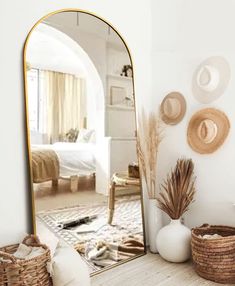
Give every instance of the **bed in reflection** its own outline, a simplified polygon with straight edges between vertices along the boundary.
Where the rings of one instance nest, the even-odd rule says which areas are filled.
[[[54,187],[58,185],[58,179],[70,179],[71,185],[71,191],[76,191],[76,187],[79,176],[94,176],[96,169],[96,157],[95,155],[96,147],[95,143],[84,143],[78,142],[74,143],[68,142],[57,142],[53,144],[32,145],[32,163],[33,183],[40,183],[45,182],[51,180]]]

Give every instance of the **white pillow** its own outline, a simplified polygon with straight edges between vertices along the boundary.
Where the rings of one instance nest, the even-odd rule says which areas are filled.
[[[59,241],[58,237],[53,234],[52,232],[45,228],[42,231],[41,228],[42,227],[38,222],[37,225],[38,233],[40,233],[40,234],[39,238],[41,243],[46,245],[50,250],[50,254],[52,258],[54,254],[56,249],[59,242]]]
[[[96,144],[94,143],[96,143],[96,134],[94,129],[90,137],[89,142],[90,143]]]
[[[94,134],[94,130],[90,129],[82,129],[80,130],[79,131],[79,132],[76,142],[81,143],[88,143],[92,134],[93,132]]]
[[[49,271],[52,277],[53,282],[53,286],[91,286],[90,278],[87,265],[82,260],[79,253],[70,246],[63,244],[60,241],[52,259],[51,269]]]

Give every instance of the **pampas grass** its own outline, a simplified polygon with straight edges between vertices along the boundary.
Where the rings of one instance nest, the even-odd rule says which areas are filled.
[[[147,188],[148,194],[149,199],[156,199],[156,187],[157,165],[157,158],[159,146],[163,138],[162,133],[163,129],[162,128],[161,122],[157,114],[151,113],[147,117],[143,109],[141,119],[139,122],[139,129],[137,141],[137,149],[139,158],[140,166]]]
[[[161,186],[161,191],[157,199],[160,209],[170,216],[171,219],[178,219],[187,211],[189,206],[193,201],[194,196],[195,192],[195,179],[196,179],[193,175],[194,165],[191,159],[178,159],[175,169],[169,174],[166,179]]]

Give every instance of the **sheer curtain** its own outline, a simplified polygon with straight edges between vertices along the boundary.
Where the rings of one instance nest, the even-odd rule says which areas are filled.
[[[45,129],[50,143],[63,140],[66,134],[71,128],[75,128],[79,129],[83,127],[86,119],[86,109],[87,111],[86,102],[86,90],[85,79],[79,78],[74,75],[51,71],[44,71],[45,89],[45,96],[46,112]]]

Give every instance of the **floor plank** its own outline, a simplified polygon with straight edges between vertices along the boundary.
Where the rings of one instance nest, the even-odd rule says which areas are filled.
[[[149,253],[142,257],[138,258],[134,260],[92,277],[92,286],[153,286],[157,285],[164,286],[203,286],[222,285],[204,279],[200,277],[196,274],[194,270],[191,262],[184,263],[178,264],[170,263],[165,261],[158,255]]]

